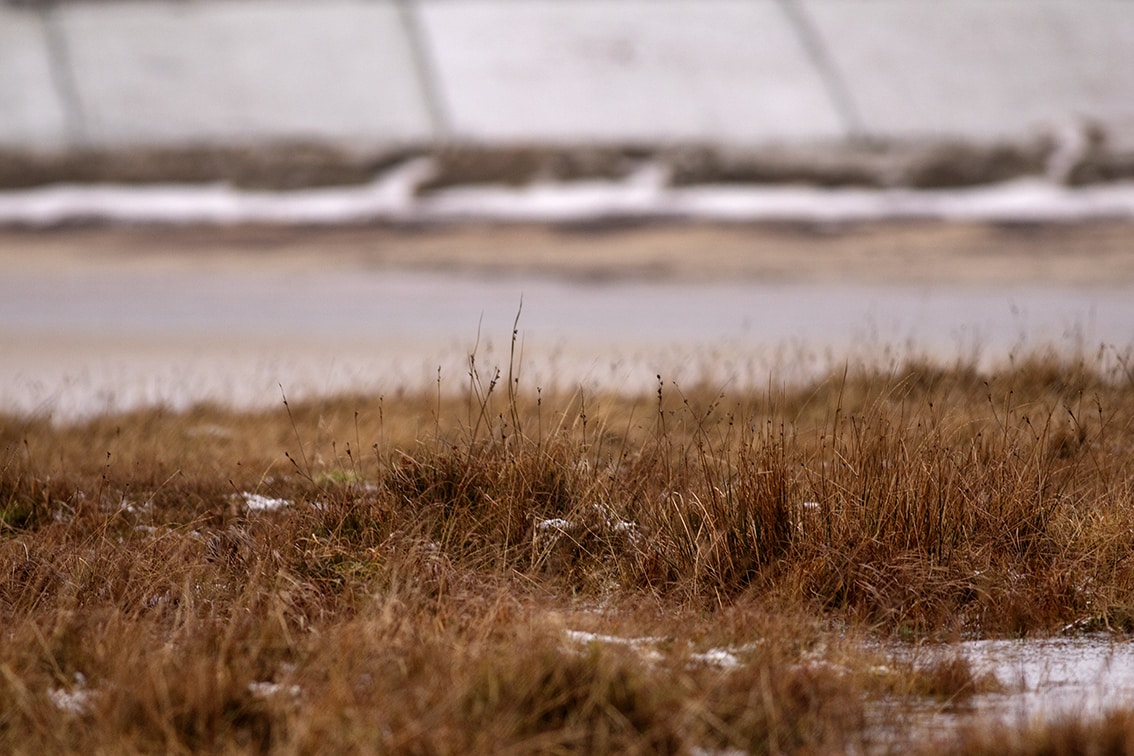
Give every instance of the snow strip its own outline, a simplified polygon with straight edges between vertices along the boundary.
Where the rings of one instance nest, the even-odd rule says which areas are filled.
[[[564,633],[568,639],[581,645],[588,645],[594,643],[623,646],[639,652],[646,661],[659,661],[663,656],[656,650],[648,647],[664,642],[666,638],[654,637],[627,638],[566,629]],[[737,648],[714,648],[704,652],[694,652],[688,657],[693,664],[715,667],[726,670],[739,668],[743,665],[738,654],[747,653],[757,646],[757,642]]]
[[[563,632],[569,640],[579,645],[601,644],[623,646],[637,653],[643,661],[654,663],[662,660],[662,654],[655,649],[649,647],[664,641],[666,639],[655,637],[625,638],[617,636],[605,635],[567,629]]]
[[[56,185],[11,192],[0,192],[0,224],[48,227],[75,221],[223,225],[247,223],[328,225],[386,219],[412,219],[413,196],[417,186],[432,170],[429,159],[417,159],[393,169],[367,185],[278,192],[242,190],[223,184],[199,185]]]
[[[738,657],[730,651],[725,649],[710,649],[709,651],[692,654],[690,658],[694,661],[709,666],[715,666],[724,669],[734,669],[740,667],[741,663]]]
[[[658,166],[649,166],[621,181],[589,181],[532,184],[524,187],[484,186],[457,187],[421,194],[416,189],[432,168],[427,157],[404,164],[366,185],[278,192],[242,190],[226,185],[59,185],[0,193],[0,225],[47,227],[82,221],[134,223],[226,225],[248,223],[291,225],[329,225],[371,222],[441,223],[468,220],[503,222],[591,222],[608,218],[677,219],[729,222],[842,222],[917,219],[1001,222],[1071,222],[1096,219],[1134,219],[1134,181],[1071,188],[1038,177],[959,189],[857,188],[827,188],[799,185],[714,185],[671,187]]]
[[[580,644],[599,643],[628,646],[634,648],[646,645],[659,643],[666,639],[657,637],[625,638],[617,636],[606,635],[568,629],[563,632],[568,639]]]

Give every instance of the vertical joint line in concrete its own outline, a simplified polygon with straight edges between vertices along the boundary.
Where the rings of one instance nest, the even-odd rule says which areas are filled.
[[[853,139],[866,139],[868,135],[866,127],[846,81],[836,65],[825,42],[812,22],[806,14],[799,0],[779,0],[779,4],[795,31],[813,65],[817,70],[848,135]]]
[[[425,100],[431,130],[436,139],[444,139],[450,135],[450,124],[447,109],[444,102],[440,79],[429,48],[426,32],[421,22],[416,0],[395,0],[395,5],[409,45],[414,69]]]
[[[46,2],[40,6],[40,16],[48,53],[50,74],[53,87],[62,104],[66,137],[72,146],[81,145],[86,141],[86,124],[77,82],[74,73],[69,47],[55,2]]]

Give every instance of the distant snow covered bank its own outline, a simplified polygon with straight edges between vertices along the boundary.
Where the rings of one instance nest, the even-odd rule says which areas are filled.
[[[250,224],[327,225],[381,222],[426,224],[459,221],[581,223],[613,219],[669,220],[676,219],[724,222],[860,222],[907,219],[1003,222],[1070,222],[1090,220],[1134,220],[1134,181],[1071,187],[1034,177],[991,185],[953,189],[873,188],[825,188],[802,185],[720,185],[670,186],[665,169],[650,164],[624,179],[531,184],[520,187],[489,185],[450,187],[428,192],[417,191],[430,172],[428,158],[405,163],[367,185],[274,192],[239,189],[226,184],[196,185],[58,185],[0,192],[0,226],[47,227],[84,222],[143,224]]]

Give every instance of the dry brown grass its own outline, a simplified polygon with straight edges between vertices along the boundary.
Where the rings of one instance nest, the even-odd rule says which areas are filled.
[[[1134,608],[1132,473],[1134,381],[1124,361],[1113,356],[1070,360],[1038,355],[986,376],[970,367],[912,363],[890,373],[846,371],[806,387],[733,396],[661,382],[655,397],[546,396],[507,379],[473,375],[465,392],[338,397],[257,413],[202,406],[181,414],[156,408],[64,425],[38,417],[0,420],[0,627],[0,748],[7,751],[316,752],[685,752],[694,747],[735,747],[759,753],[840,751],[868,747],[879,737],[870,712],[884,701],[959,701],[996,684],[975,674],[960,657],[922,665],[892,659],[865,638],[934,639],[1052,632],[1072,622],[1127,631]],[[287,503],[260,511],[254,495]]]
[[[1087,756],[1119,755],[1134,752],[1134,710],[1120,710],[1106,714],[1082,719],[1066,718],[1035,726],[1016,729],[985,726],[974,726],[965,730],[950,748],[951,752],[976,756],[1037,756],[1041,754],[1080,754]]]

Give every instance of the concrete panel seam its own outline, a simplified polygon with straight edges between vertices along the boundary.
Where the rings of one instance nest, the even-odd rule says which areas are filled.
[[[39,14],[43,31],[53,88],[62,105],[65,137],[72,147],[86,142],[87,132],[85,117],[78,85],[75,76],[66,34],[54,2],[49,2],[40,6]]]
[[[421,21],[416,0],[393,0],[404,31],[411,54],[414,68],[425,103],[431,129],[435,138],[444,139],[450,136],[451,126],[447,105],[443,99],[443,93],[438,70],[433,58],[424,26]]]
[[[779,5],[795,32],[808,58],[815,68],[832,103],[833,108],[841,120],[848,137],[853,140],[864,140],[869,138],[865,125],[846,79],[836,65],[825,41],[800,4],[798,0],[778,0]]]

